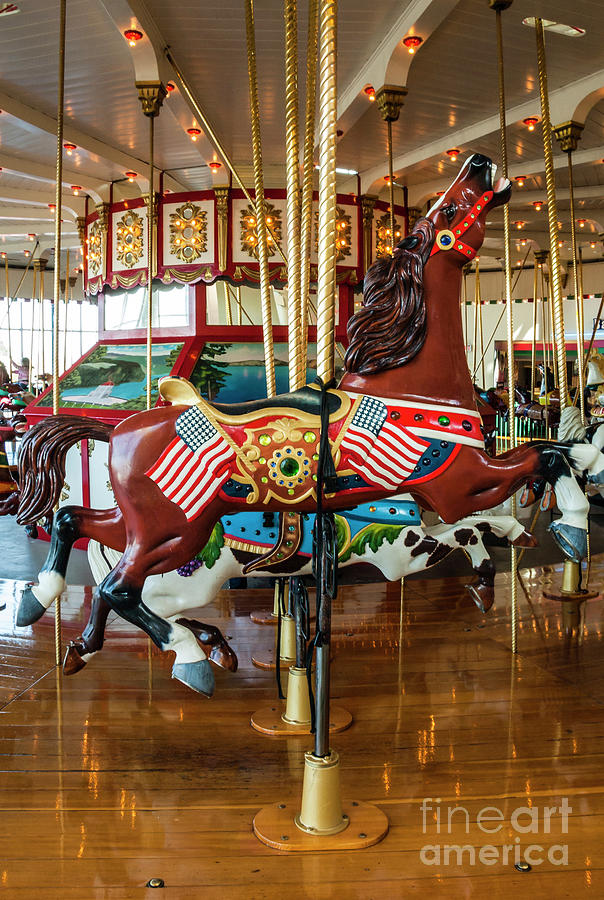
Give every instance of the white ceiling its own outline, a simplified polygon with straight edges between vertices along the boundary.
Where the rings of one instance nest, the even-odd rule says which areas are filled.
[[[247,185],[252,183],[250,132],[243,0],[210,0],[177,4],[154,0],[67,0],[67,41],[65,85],[65,138],[78,145],[72,156],[64,158],[64,238],[66,246],[77,247],[76,216],[84,214],[84,197],[74,198],[69,186],[80,183],[94,203],[108,199],[111,181],[115,200],[147,191],[148,121],[142,114],[134,80],[155,70],[165,81],[174,77],[161,51],[168,44]],[[360,171],[363,191],[385,194],[386,130],[377,108],[361,91],[367,82],[376,88],[401,71],[409,93],[393,134],[396,181],[408,187],[411,204],[422,205],[453,177],[457,168],[444,153],[451,146],[499,157],[495,17],[485,0],[345,0],[339,0],[338,70],[340,125],[344,132],[338,146],[338,165]],[[600,90],[589,103],[575,168],[578,215],[587,219],[582,241],[604,230],[604,31],[601,0],[518,0],[503,14],[510,174],[527,174],[525,186],[514,193],[512,218],[527,222],[522,234],[544,247],[547,243],[545,209],[536,213],[531,202],[545,197],[540,128],[530,134],[520,120],[539,109],[534,30],[521,24],[525,16],[539,14],[587,29],[582,39],[547,34],[548,73],[554,125],[571,117],[584,97]],[[0,249],[6,248],[12,264],[22,265],[30,231],[40,235],[46,252],[52,245],[52,214],[47,205],[54,199],[55,135],[57,76],[58,4],[42,0],[19,0],[20,13],[0,18]],[[256,0],[256,35],[266,186],[284,186],[284,85],[282,0]],[[168,96],[156,124],[155,162],[170,175],[165,182],[170,188],[201,189],[226,179],[225,167],[214,180],[207,165],[216,153],[204,134],[193,144],[185,129],[200,124],[177,89]],[[565,156],[555,147],[563,238],[568,230],[568,180]],[[304,89],[307,0],[298,5],[300,29],[300,88]],[[410,30],[425,36],[424,44],[411,60],[400,42]],[[489,242],[491,253],[499,254],[501,213],[494,213]],[[133,25],[145,33],[144,41],[130,49],[121,32]],[[355,179],[340,178],[340,190],[356,190]],[[127,168],[140,174],[134,186],[123,181]]]

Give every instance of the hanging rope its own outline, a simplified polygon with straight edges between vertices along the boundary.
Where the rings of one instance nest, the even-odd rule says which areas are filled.
[[[268,246],[264,190],[262,154],[256,64],[254,9],[253,0],[245,0],[246,32],[252,143],[258,241],[257,245],[260,275],[260,285],[267,396],[272,397],[276,393],[274,362],[271,303],[271,294],[268,259]]]
[[[301,348],[300,352],[304,369],[304,380],[306,380],[306,370],[308,327],[308,312],[310,301],[310,265],[313,215],[314,153],[316,102],[316,85],[318,25],[318,0],[310,0],[309,5],[306,68],[306,87],[305,130],[303,156],[303,175],[301,209],[301,232],[300,236],[301,256],[300,290]]]

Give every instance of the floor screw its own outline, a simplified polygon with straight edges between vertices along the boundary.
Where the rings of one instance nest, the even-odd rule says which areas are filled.
[[[152,878],[147,882],[146,887],[153,888],[165,888],[165,883],[162,878]]]

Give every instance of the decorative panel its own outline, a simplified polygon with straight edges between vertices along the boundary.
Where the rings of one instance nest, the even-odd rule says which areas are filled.
[[[112,259],[111,270],[114,272],[133,271],[147,268],[147,207],[143,205],[112,213],[111,219],[112,239]]]
[[[163,265],[172,267],[190,265],[214,264],[215,243],[214,200],[187,200],[174,203],[164,203],[162,207],[163,225]]]

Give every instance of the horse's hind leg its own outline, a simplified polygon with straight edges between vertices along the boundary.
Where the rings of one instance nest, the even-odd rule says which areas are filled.
[[[82,507],[66,506],[58,510],[54,517],[49,552],[38,578],[38,583],[28,587],[23,591],[18,609],[16,622],[18,626],[31,625],[40,618],[56,598],[60,597],[66,585],[65,578],[70,554],[74,543],[79,537],[96,537],[101,534],[104,541],[112,546],[123,546],[125,542],[125,535],[122,517],[119,509],[99,510],[90,510]]]
[[[63,665],[63,671],[66,676],[76,673],[86,666],[92,654],[98,652],[103,647],[106,623],[111,608],[100,594],[95,590],[93,597],[90,616],[87,624],[79,639],[69,642]]]
[[[140,548],[133,556],[127,547],[124,555],[116,567],[99,585],[98,592],[108,605],[127,621],[141,628],[161,650],[172,650],[177,654],[171,675],[194,690],[211,697],[214,691],[214,674],[211,666],[191,631],[175,622],[170,622],[153,612],[142,600],[142,586],[145,580],[144,554]],[[183,558],[175,554],[174,566],[183,565],[191,557],[188,549]]]
[[[205,624],[193,619],[183,618],[176,618],[174,622],[189,629],[200,642],[205,650],[209,650],[209,659],[222,668],[235,672],[238,667],[238,660],[236,654],[225,639],[221,631],[216,626]]]

